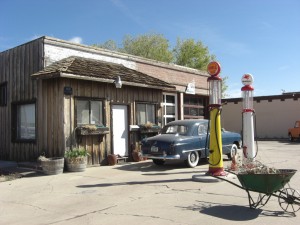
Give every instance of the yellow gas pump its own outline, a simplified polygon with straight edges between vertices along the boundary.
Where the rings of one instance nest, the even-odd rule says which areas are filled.
[[[208,78],[209,88],[209,101],[210,123],[210,128],[209,151],[209,169],[208,174],[214,176],[225,176],[226,174],[223,168],[222,147],[221,118],[220,120],[221,110],[221,106],[222,89],[221,87],[222,83],[222,79],[219,75],[221,68],[218,62],[212,61],[214,62],[209,63],[207,69],[208,73],[212,76]]]

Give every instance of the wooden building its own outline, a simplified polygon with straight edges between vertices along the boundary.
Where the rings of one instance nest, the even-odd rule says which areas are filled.
[[[80,45],[49,37],[42,37],[32,41],[0,53],[0,160],[33,161],[40,155],[44,153],[47,157],[62,156],[66,150],[78,145],[87,149],[90,153],[89,164],[105,164],[108,154],[130,155],[133,150],[139,148],[138,144],[143,135],[154,135],[160,127],[172,120],[188,118],[207,118],[207,73],[196,70],[146,59],[116,52]],[[152,125],[151,129],[146,129],[148,123]]]

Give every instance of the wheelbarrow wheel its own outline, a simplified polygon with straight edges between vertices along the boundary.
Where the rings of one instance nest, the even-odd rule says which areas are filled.
[[[280,206],[284,211],[289,213],[293,213],[297,212],[300,208],[300,203],[299,199],[300,195],[298,191],[294,189],[290,188],[285,188],[281,190],[279,195],[278,197],[278,201]]]

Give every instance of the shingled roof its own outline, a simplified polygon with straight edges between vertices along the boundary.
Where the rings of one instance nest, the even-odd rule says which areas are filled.
[[[118,76],[120,76],[123,84],[126,85],[137,86],[160,89],[174,89],[176,87],[166,82],[143,73],[126,67],[122,65],[103,61],[80,57],[72,56],[56,62],[46,67],[42,70],[38,72],[31,75],[33,79],[47,79],[59,77],[64,77],[68,78],[90,80],[109,83],[113,83]]]

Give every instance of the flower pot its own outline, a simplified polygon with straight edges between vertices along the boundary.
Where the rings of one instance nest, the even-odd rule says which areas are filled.
[[[108,164],[111,165],[116,165],[117,163],[117,156],[113,154],[111,154],[107,156],[108,158]]]
[[[135,150],[132,152],[132,155],[134,162],[138,162],[143,160],[143,158],[140,152]]]
[[[45,160],[41,161],[41,166],[44,174],[50,175],[54,175],[63,173],[64,163],[64,158],[62,157],[54,157],[52,158],[47,158],[47,160]]]
[[[84,157],[69,158],[65,158],[66,162],[66,167],[69,172],[81,172],[85,171],[87,164],[87,158],[86,156]]]

